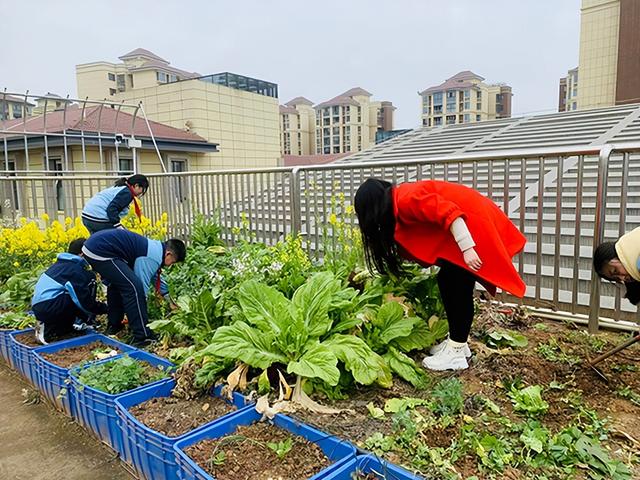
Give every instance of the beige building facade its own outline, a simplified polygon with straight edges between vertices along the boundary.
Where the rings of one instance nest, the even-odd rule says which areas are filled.
[[[568,110],[597,108],[615,105],[640,102],[640,2],[636,0],[583,0],[581,8],[579,62],[577,69],[568,71],[568,76],[560,80],[560,90],[565,83],[565,102],[559,101],[559,111]],[[568,98],[570,77],[576,77],[576,86]],[[578,75],[581,82],[577,91]]]
[[[25,100],[24,98],[0,93],[0,121],[26,118],[31,116],[33,112],[34,104]]]
[[[315,106],[315,153],[325,155],[360,151],[375,144],[376,131],[383,129],[385,125],[393,128],[393,115],[395,108],[390,102],[372,101],[370,93],[359,87],[355,87],[329,100]]]
[[[375,144],[376,132],[393,130],[395,106],[390,101],[372,101],[370,93],[359,87],[355,87],[314,107],[311,101],[303,97],[296,97],[280,107],[281,149],[283,156],[333,155],[359,151]],[[322,159],[318,158],[318,163],[323,163]]]
[[[311,155],[315,153],[315,112],[312,102],[304,97],[297,97],[283,105],[279,106],[281,134],[281,151],[282,155]]]
[[[112,99],[117,102],[134,103],[141,102],[145,113],[149,119],[198,135],[209,141],[219,145],[219,152],[207,154],[187,166],[189,170],[274,167],[279,165],[281,157],[278,94],[276,84],[227,72],[204,76],[174,68],[166,61],[146,50],[137,49],[121,57],[123,64],[111,64],[107,62],[96,62],[77,66],[76,71],[79,96],[95,100]]]
[[[420,93],[422,113],[421,118],[423,125],[429,127],[453,124],[471,123],[500,118],[507,118],[511,117],[512,91],[510,86],[503,84],[497,84],[493,85],[484,83],[484,78],[470,71],[463,71],[449,78],[442,84],[428,88]]]

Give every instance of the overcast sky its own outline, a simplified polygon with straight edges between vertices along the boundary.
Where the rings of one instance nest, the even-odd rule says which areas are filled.
[[[513,87],[513,115],[557,110],[558,79],[578,64],[580,0],[369,0],[325,0],[314,2],[301,0],[169,1],[160,0],[98,1],[16,1],[0,0],[0,11],[4,12],[3,45],[0,49],[0,87],[12,91],[76,96],[75,64],[101,60],[117,62],[117,57],[140,46],[152,51],[176,67],[205,74],[229,71],[278,83],[281,104],[301,94],[317,104],[357,85],[371,92],[375,100],[391,100],[397,108],[395,128],[412,128],[420,123],[419,91],[439,83],[461,70],[471,70],[491,82],[505,82]]]

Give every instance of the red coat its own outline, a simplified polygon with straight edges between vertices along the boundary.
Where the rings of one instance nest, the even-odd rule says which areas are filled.
[[[425,266],[437,264],[438,259],[444,259],[474,273],[489,292],[495,296],[496,286],[519,297],[524,295],[526,287],[513,265],[512,257],[523,249],[527,239],[524,236],[494,202],[472,189],[456,183],[428,180],[417,182],[400,184],[392,189],[396,224],[394,236],[402,256]],[[476,244],[475,249],[482,261],[482,266],[477,273],[468,268],[463,259],[463,255],[450,231],[450,225],[457,217],[463,217]]]

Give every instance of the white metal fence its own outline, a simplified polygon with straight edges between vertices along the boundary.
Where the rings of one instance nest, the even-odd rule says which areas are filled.
[[[338,202],[337,214],[350,203],[359,184],[371,175],[400,183],[424,179],[439,179],[462,183],[476,189],[496,202],[527,237],[526,248],[513,260],[528,287],[524,303],[538,308],[590,318],[591,327],[595,328],[600,314],[616,320],[635,320],[635,307],[622,300],[617,286],[594,281],[591,265],[593,246],[604,239],[612,240],[640,224],[640,144],[617,146],[566,148],[531,151],[509,151],[493,154],[392,162],[344,163],[309,167],[160,174],[148,174],[152,186],[143,201],[146,213],[156,219],[164,211],[170,216],[170,234],[187,238],[196,212],[218,217],[228,242],[235,243],[237,230],[245,228],[254,233],[257,241],[273,244],[289,233],[300,233],[309,252],[318,256],[322,232],[326,227],[332,198],[344,196],[344,203]],[[3,218],[14,218],[21,215],[32,218],[46,212],[53,216],[78,216],[85,202],[95,193],[113,182],[114,176],[40,177],[0,177]],[[62,186],[65,204],[61,205],[54,192]],[[344,214],[344,219],[350,223],[354,217]]]

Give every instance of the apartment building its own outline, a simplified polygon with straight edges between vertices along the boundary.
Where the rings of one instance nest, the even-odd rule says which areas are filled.
[[[470,71],[462,71],[451,77],[441,84],[436,86],[430,87],[420,93],[422,106],[422,124],[429,127],[452,124],[470,123],[501,118],[507,118],[511,117],[512,91],[510,86],[503,84],[487,84],[483,82],[484,78]]]
[[[33,109],[35,105],[19,97],[0,93],[0,121],[18,119],[29,117],[32,113]]]
[[[142,102],[143,109],[148,118],[200,136],[208,141],[219,145],[219,152],[205,154],[186,166],[186,170],[201,170],[227,168],[253,168],[278,166],[281,158],[278,94],[278,84],[227,72],[204,76],[174,67],[167,61],[147,50],[138,48],[120,57],[121,63],[93,62],[76,66],[78,96],[96,100],[113,99],[115,106],[118,102],[135,103]]]
[[[390,101],[371,101],[371,93],[359,87],[355,87],[331,99],[315,106],[315,154],[333,154],[360,151],[375,143],[376,132],[380,130],[393,130],[393,116],[395,108]]]
[[[636,0],[582,0],[581,10],[579,60],[577,69],[568,71],[568,76],[560,79],[560,90],[564,79],[567,96],[569,92],[568,78],[574,75],[576,84],[579,72],[580,84],[580,92],[565,99],[565,110],[586,109],[640,102],[640,27],[640,2]],[[558,110],[563,111],[561,101]]]
[[[570,71],[569,69],[567,76],[560,79],[559,100],[558,111],[566,111],[577,110],[578,106],[578,66]]]
[[[281,149],[282,155],[311,155],[315,153],[315,111],[313,107],[313,102],[302,96],[293,99],[285,104],[279,107],[281,132]]]

